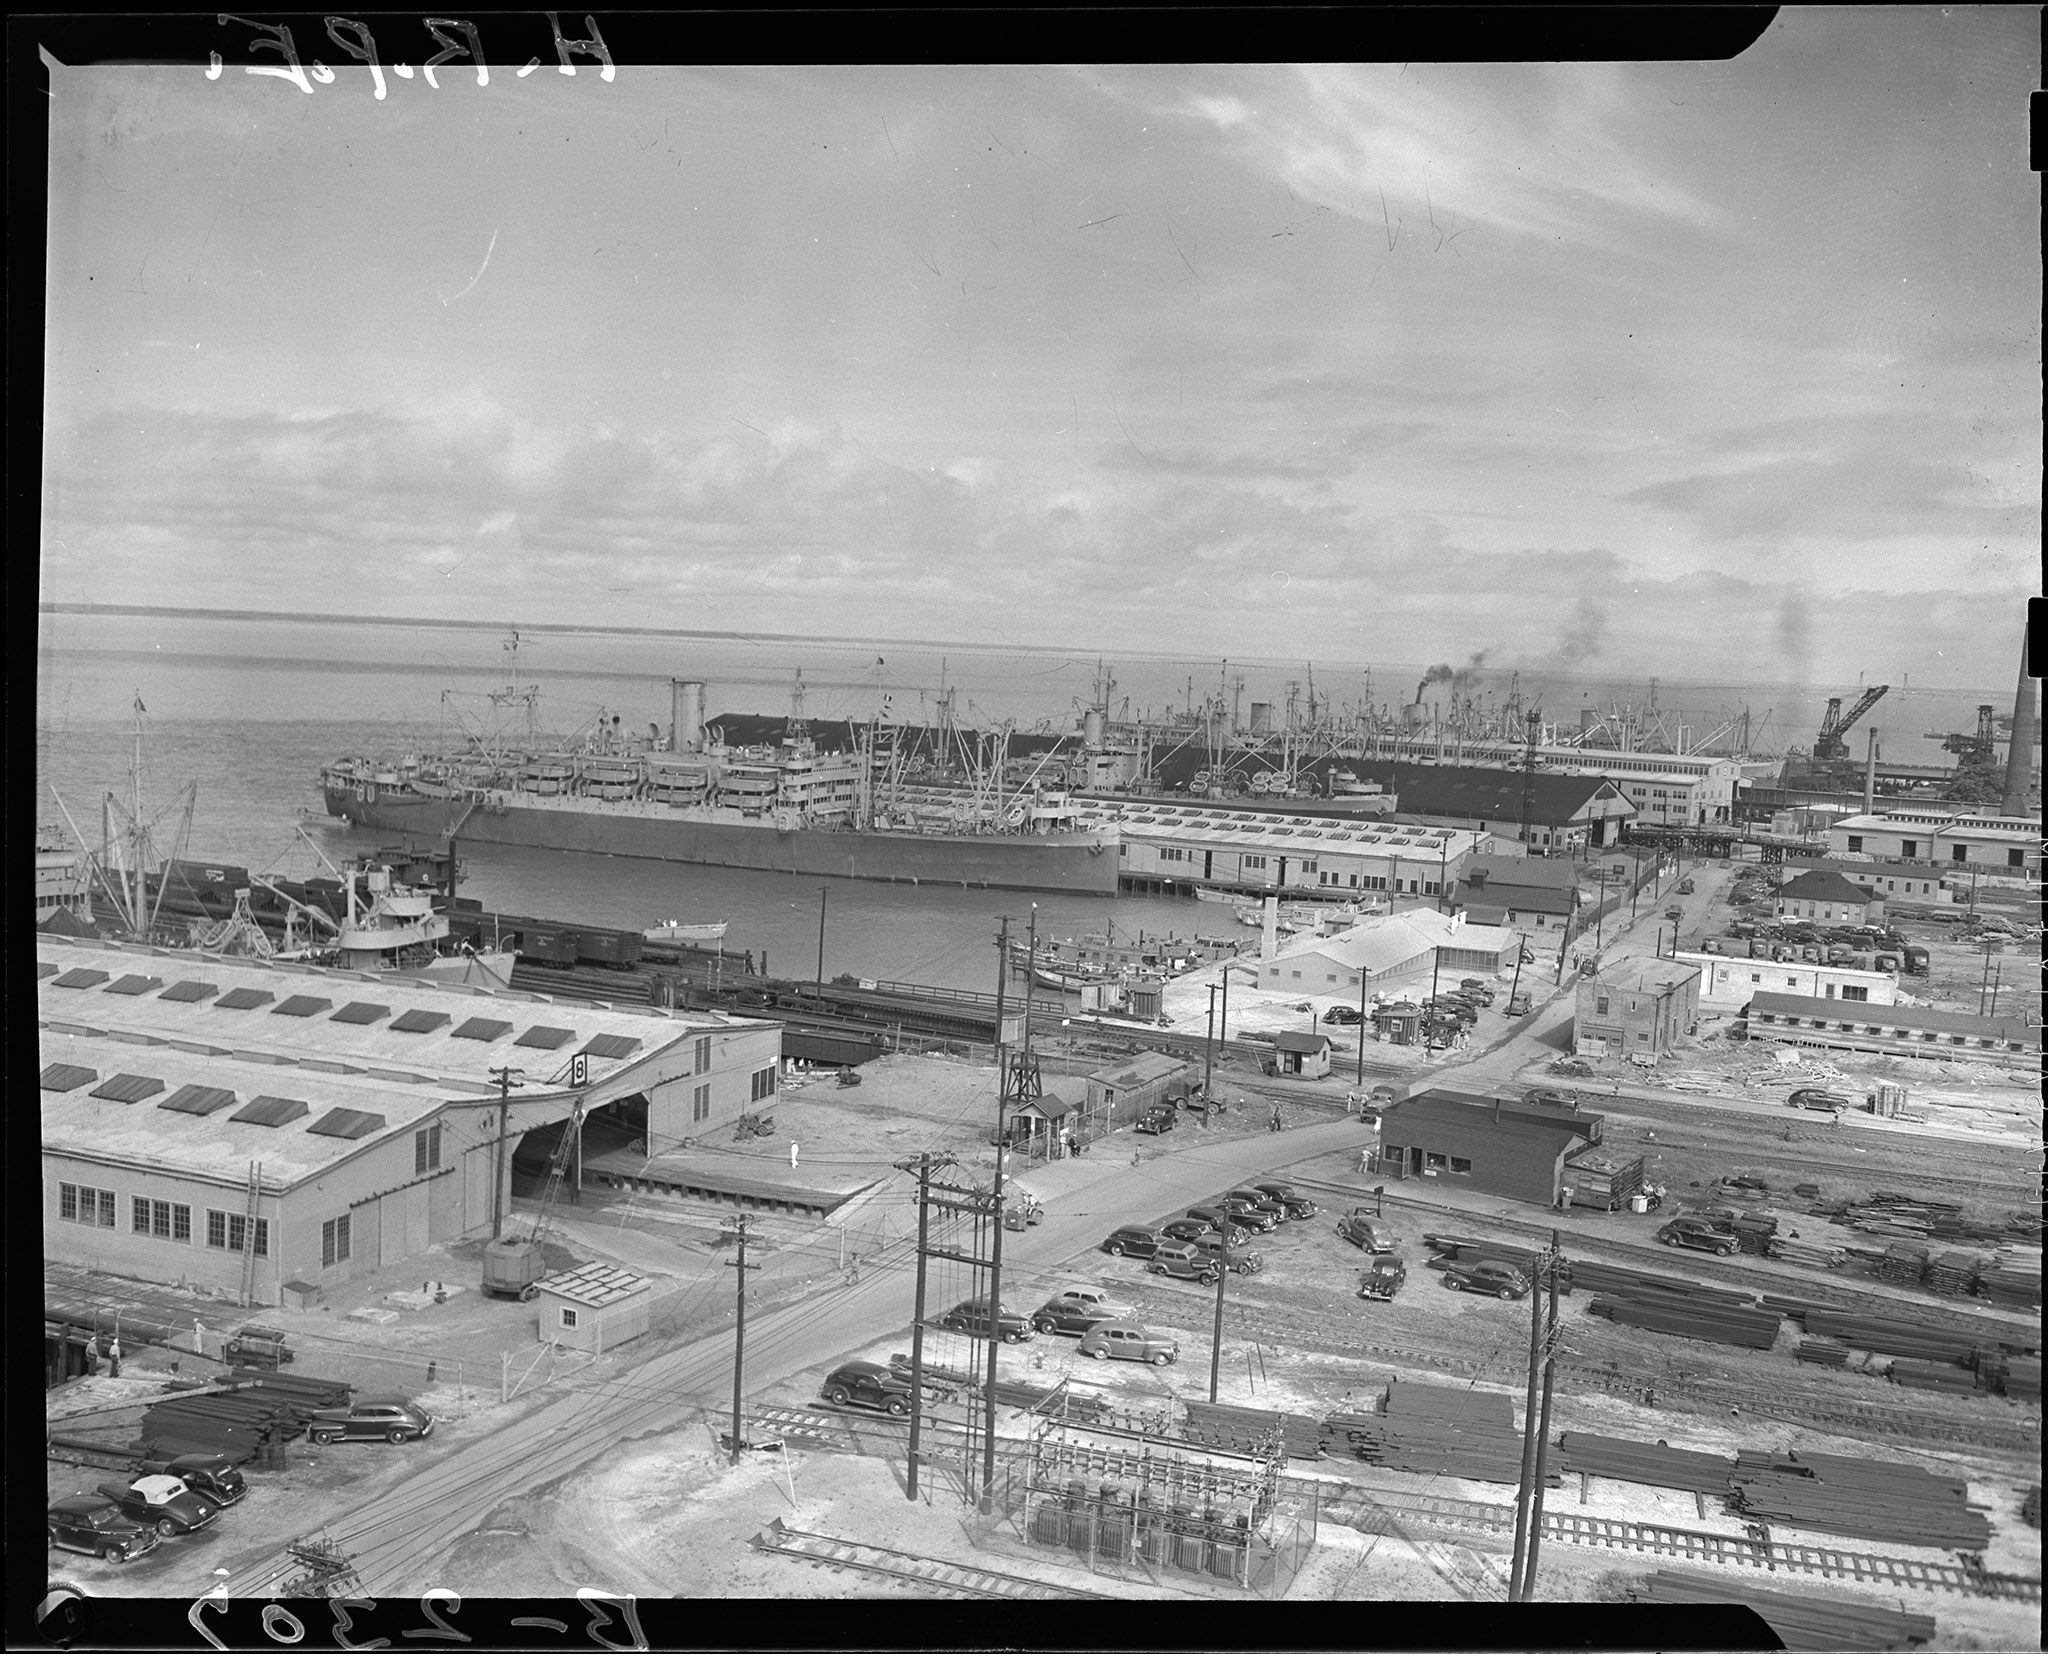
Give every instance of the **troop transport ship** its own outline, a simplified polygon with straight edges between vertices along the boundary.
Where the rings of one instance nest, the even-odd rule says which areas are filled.
[[[705,737],[702,682],[673,680],[674,719],[665,741],[657,727],[642,741],[620,737],[617,719],[598,718],[594,733],[555,752],[477,739],[462,753],[384,759],[346,758],[328,765],[318,776],[328,814],[350,823],[425,839],[459,838],[464,844],[496,844],[851,879],[1115,896],[1121,838],[1115,826],[1081,827],[1076,807],[1065,792],[911,789],[911,796],[877,783],[870,751],[821,752],[800,736],[774,746],[730,747]]]

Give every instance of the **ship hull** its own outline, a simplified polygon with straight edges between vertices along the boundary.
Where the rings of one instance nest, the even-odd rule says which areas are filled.
[[[458,836],[465,845],[490,844],[869,881],[1115,896],[1119,861],[1117,842],[1098,833],[954,836],[805,829],[706,821],[652,807],[609,809],[537,806],[508,800],[503,806],[469,811]],[[350,787],[324,787],[326,813],[355,825],[436,838],[468,808],[465,802],[385,787],[366,799]]]

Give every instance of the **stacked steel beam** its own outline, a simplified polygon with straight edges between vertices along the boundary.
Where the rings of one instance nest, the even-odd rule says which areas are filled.
[[[1767,1350],[1775,1343],[1781,1320],[1775,1312],[1704,1302],[1689,1303],[1676,1298],[1646,1298],[1624,1299],[1602,1297],[1589,1304],[1589,1313],[1621,1324],[1693,1339]]]
[[[1903,1284],[1914,1285],[1921,1283],[1927,1272],[1929,1249],[1924,1245],[1901,1242],[1887,1247],[1878,1266],[1878,1274],[1884,1279]]]
[[[1389,1384],[1385,1401],[1385,1413],[1407,1420],[1426,1419],[1475,1424],[1485,1427],[1514,1430],[1513,1401],[1507,1394],[1468,1387],[1436,1386],[1398,1379]]]
[[[1708,1303],[1731,1307],[1746,1307],[1756,1302],[1753,1291],[1706,1286],[1690,1280],[1608,1264],[1573,1260],[1569,1269],[1572,1288],[1606,1292],[1616,1296],[1636,1298],[1678,1298],[1690,1303]]]
[[[1290,1458],[1313,1459],[1322,1452],[1322,1430],[1318,1420],[1299,1414],[1193,1401],[1185,1402],[1187,1417],[1180,1430],[1184,1441],[1245,1453],[1258,1453],[1277,1432]]]
[[[1888,1375],[1894,1383],[1913,1388],[1949,1392],[1970,1392],[1979,1386],[1978,1376],[1965,1368],[1952,1364],[1902,1357],[1893,1359]]]
[[[1662,1442],[1651,1443],[1569,1431],[1560,1437],[1561,1467],[1565,1472],[1595,1475],[1657,1487],[1668,1487],[1725,1497],[1735,1461],[1722,1455],[1670,1447]]]
[[[1979,1552],[1990,1542],[1990,1526],[1982,1514],[1968,1507],[1968,1482],[1913,1466],[1813,1453],[1782,1454],[1744,1448],[1729,1482],[1740,1512],[1765,1521],[1870,1540],[1894,1542]]]
[[[1390,1469],[1514,1485],[1520,1477],[1521,1439],[1519,1432],[1502,1426],[1425,1417],[1396,1418],[1382,1414],[1334,1414],[1324,1421],[1324,1440],[1331,1453],[1351,1454],[1368,1463]],[[1559,1477],[1554,1469],[1546,1474],[1546,1485],[1556,1486]]]
[[[1811,1364],[1838,1367],[1845,1367],[1849,1353],[1848,1347],[1838,1342],[1826,1339],[1805,1338],[1801,1340],[1794,1352],[1797,1360]]]
[[[1970,1292],[1978,1271],[1979,1260],[1976,1254],[1955,1250],[1937,1253],[1930,1262],[1923,1282],[1930,1290],[1945,1296],[1961,1296]]]
[[[1632,1593],[1638,1600],[1677,1605],[1735,1603],[1753,1608],[1787,1649],[1843,1651],[1905,1648],[1931,1642],[1937,1632],[1936,1618],[1861,1602],[1811,1597],[1761,1589],[1733,1579],[1660,1570]]]
[[[2038,1336],[2001,1326],[1972,1331],[1911,1319],[1874,1316],[1817,1307],[1809,1310],[1803,1320],[1808,1334],[1838,1338],[1852,1346],[1889,1355],[1969,1364],[1978,1345],[1997,1342],[2014,1354],[2039,1355]]]

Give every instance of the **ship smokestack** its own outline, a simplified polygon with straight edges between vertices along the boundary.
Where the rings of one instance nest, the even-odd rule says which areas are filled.
[[[2037,699],[2036,681],[2030,670],[2028,635],[2023,631],[2020,668],[2014,703],[2014,713],[2000,814],[2007,817],[2024,817],[2027,813],[2027,799],[2031,774]]]
[[[678,753],[702,751],[705,690],[704,682],[696,680],[672,679],[672,750]]]
[[[1876,768],[1878,753],[1877,737],[1878,729],[1872,725],[1868,731],[1868,752],[1863,797],[1863,811],[1866,815],[1874,812]]]

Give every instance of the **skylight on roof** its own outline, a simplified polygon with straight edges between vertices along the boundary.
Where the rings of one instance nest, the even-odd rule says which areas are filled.
[[[341,1023],[355,1025],[365,1025],[379,1020],[390,1013],[388,1006],[367,1002],[353,1002],[336,1011],[330,1020]]]
[[[447,1013],[436,1010],[416,1008],[406,1012],[390,1025],[393,1031],[412,1033],[422,1033],[435,1030],[451,1020]]]
[[[612,1034],[603,1034],[593,1037],[584,1049],[589,1056],[607,1059],[623,1058],[629,1056],[640,1047],[642,1041],[638,1038]]]
[[[353,1141],[385,1129],[386,1119],[381,1115],[345,1108],[333,1108],[305,1128],[308,1134],[339,1137]]]
[[[97,1080],[97,1070],[64,1063],[53,1063],[41,1070],[40,1089],[47,1091],[69,1091]]]
[[[512,1029],[511,1021],[481,1017],[472,1017],[453,1029],[451,1037],[456,1038],[488,1042],[498,1039]]]
[[[522,1034],[514,1043],[518,1046],[550,1050],[556,1049],[575,1037],[574,1030],[543,1025],[535,1025]]]
[[[193,1084],[184,1086],[156,1106],[163,1109],[205,1116],[234,1104],[237,1099],[232,1091]]]
[[[138,995],[162,986],[162,979],[154,976],[129,974],[110,984],[105,991],[111,994]]]
[[[221,996],[217,1003],[217,1008],[231,1010],[251,1009],[271,1001],[275,997],[267,991],[250,987],[238,987]]]
[[[95,1088],[91,1095],[125,1103],[132,1103],[146,1099],[165,1089],[165,1082],[154,1078],[123,1073]]]
[[[293,995],[276,1006],[270,1014],[297,1017],[308,1017],[318,1012],[327,1010],[333,1003],[331,999],[308,995]]]
[[[230,1117],[235,1121],[274,1127],[282,1126],[311,1112],[308,1104],[300,1100],[265,1095],[257,1097]]]
[[[54,980],[51,986],[78,989],[89,988],[108,981],[110,973],[94,969],[80,967],[65,972]]]
[[[218,993],[217,985],[197,980],[182,980],[166,989],[159,997],[161,1001],[186,1003],[197,1002]]]

